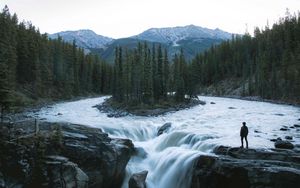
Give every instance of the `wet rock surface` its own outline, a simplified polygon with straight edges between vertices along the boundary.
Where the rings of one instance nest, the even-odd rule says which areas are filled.
[[[214,153],[219,156],[211,156],[203,155],[198,158],[194,165],[192,176],[192,182],[191,187],[194,188],[228,188],[247,188],[274,187],[279,188],[294,187],[298,187],[300,183],[300,152],[296,150],[274,149],[270,150],[256,149],[251,149],[233,148],[224,146],[220,146],[214,149]]]
[[[145,182],[148,172],[149,171],[141,171],[143,172],[136,173],[131,176],[128,183],[129,187],[130,188],[146,188],[146,182]]]
[[[288,131],[289,129],[284,127],[279,129],[281,130],[279,131]]]
[[[77,164],[70,162],[67,158],[59,156],[47,156],[46,159],[45,164],[46,162],[47,175],[49,178],[48,183],[48,187],[82,187],[87,188],[88,186],[89,179],[87,175],[79,168]]]
[[[125,173],[125,168],[134,150],[134,147],[131,141],[127,139],[110,139],[107,134],[102,132],[101,129],[92,128],[81,125],[64,123],[58,123],[40,122],[38,127],[39,131],[35,134],[36,128],[33,120],[28,120],[21,123],[17,123],[7,130],[10,136],[3,138],[7,141],[1,142],[0,153],[1,162],[0,165],[0,187],[53,187],[57,188],[72,187],[99,187],[108,188],[121,186]]]
[[[288,149],[293,149],[294,147],[294,146],[291,142],[282,140],[276,140],[276,142],[274,144],[275,148]],[[288,138],[285,139],[290,139],[291,141],[292,137],[288,137]]]
[[[285,136],[285,139],[289,140],[293,140],[293,137],[291,136]]]
[[[166,123],[158,129],[157,136],[158,136],[166,132],[171,128],[172,124],[173,123],[167,122],[169,123]]]

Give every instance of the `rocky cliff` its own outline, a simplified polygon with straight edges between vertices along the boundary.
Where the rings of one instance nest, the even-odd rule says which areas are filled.
[[[99,129],[79,125],[63,123],[52,123],[44,122],[40,123],[37,129],[33,120],[23,122],[12,125],[2,125],[1,130],[1,140],[0,155],[1,159],[0,168],[0,187],[53,187],[57,188],[78,187],[98,187],[107,188],[120,187],[122,183],[125,172],[125,168],[131,156],[134,146],[130,140],[122,139],[111,139]]]

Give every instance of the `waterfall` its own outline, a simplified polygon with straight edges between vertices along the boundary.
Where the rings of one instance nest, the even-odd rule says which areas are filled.
[[[242,122],[246,121],[249,128],[249,133],[248,138],[250,147],[258,147],[269,148],[274,145],[269,139],[276,137],[284,137],[291,133],[279,131],[282,125],[291,125],[295,124],[300,116],[299,108],[291,106],[224,98],[212,97],[199,97],[207,102],[205,106],[200,106],[156,117],[145,117],[129,116],[117,118],[109,118],[92,106],[102,102],[108,97],[93,98],[53,105],[51,108],[44,108],[35,115],[53,122],[60,121],[82,124],[100,128],[111,137],[124,138],[132,139],[138,153],[131,158],[126,168],[126,177],[122,187],[127,188],[129,179],[132,174],[146,170],[148,171],[146,182],[148,188],[188,188],[191,180],[191,170],[196,158],[201,155],[212,155],[212,151],[215,146],[219,145],[240,146],[239,130]],[[168,131],[157,137],[158,130],[165,122],[170,122],[172,125]],[[288,135],[294,137],[295,144],[300,144],[300,139],[299,135]],[[275,114],[284,114],[279,116]],[[213,102],[216,104],[209,104]],[[59,113],[63,115],[56,115]]]

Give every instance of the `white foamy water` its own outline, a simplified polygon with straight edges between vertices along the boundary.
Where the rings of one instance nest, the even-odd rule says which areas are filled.
[[[128,180],[131,174],[145,170],[149,171],[146,181],[148,188],[182,188],[189,187],[190,179],[190,171],[195,158],[202,154],[207,154],[211,155],[213,148],[218,145],[224,145],[236,147],[240,146],[239,130],[243,121],[247,122],[249,130],[248,140],[250,148],[272,148],[275,144],[270,139],[279,137],[292,136],[294,144],[300,144],[300,133],[296,128],[285,131],[279,131],[282,126],[291,126],[295,124],[300,124],[300,108],[286,105],[280,105],[267,103],[215,97],[202,97],[201,95],[200,99],[206,101],[207,105],[201,105],[188,109],[156,117],[144,117],[130,116],[118,118],[109,118],[92,106],[103,102],[107,97],[94,98],[57,104],[49,108],[42,109],[37,115],[40,118],[45,118],[49,121],[57,122],[59,121],[89,125],[90,126],[100,128],[112,137],[130,138],[139,151],[139,154],[131,159],[127,166],[127,177],[122,187],[126,188]],[[172,122],[172,127],[168,132],[156,137],[158,128],[167,122]],[[214,101],[217,104],[209,104]],[[63,115],[56,115],[59,113]]]

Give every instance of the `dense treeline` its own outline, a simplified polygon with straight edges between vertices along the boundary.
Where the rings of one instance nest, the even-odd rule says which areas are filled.
[[[116,48],[114,73],[113,94],[115,101],[122,102],[129,102],[150,104],[159,102],[174,94],[177,101],[182,101],[185,95],[193,96],[209,86],[214,85],[227,80],[235,80],[235,84],[240,84],[237,89],[239,94],[243,96],[259,96],[266,99],[282,100],[292,102],[300,103],[300,30],[299,15],[291,15],[287,12],[286,17],[281,19],[271,29],[267,26],[264,30],[255,29],[255,36],[251,37],[249,34],[233,36],[232,39],[211,47],[203,53],[197,55],[191,63],[187,63],[182,53],[173,57],[170,63],[167,54],[160,45],[151,49],[145,44],[143,45],[139,44],[137,48],[132,51],[128,51],[121,48]],[[217,88],[219,95],[223,95],[226,89],[233,89],[230,82],[223,88]]]
[[[247,34],[240,36],[233,36],[232,40],[225,41],[219,45],[213,46],[203,53],[197,55],[191,63],[187,63],[182,51],[173,57],[168,57],[167,50],[160,45],[154,44],[150,47],[147,43],[140,44],[133,50],[119,47],[115,48],[115,62],[114,66],[109,65],[102,61],[97,56],[90,54],[85,54],[83,49],[76,48],[76,43],[68,44],[60,38],[53,40],[48,39],[47,34],[42,34],[30,23],[23,22],[19,23],[16,15],[11,15],[6,6],[0,13],[0,107],[6,107],[12,105],[25,105],[28,101],[43,98],[60,99],[86,95],[92,93],[112,93],[115,102],[130,104],[154,104],[174,98],[178,102],[184,101],[186,95],[195,97],[196,91],[201,92],[203,88],[220,83],[221,81],[233,79],[239,80],[241,91],[241,95],[258,96],[269,99],[290,101],[300,103],[300,30],[299,15],[290,15],[289,13],[271,28],[267,27],[262,31],[256,28],[254,38]],[[223,95],[224,91],[220,90],[218,94]]]
[[[56,40],[49,40],[46,34],[42,34],[30,23],[23,22],[19,23],[16,15],[11,15],[6,5],[0,14],[0,106],[5,107],[11,105],[22,105],[26,99],[53,98],[61,99],[75,96],[86,95],[90,93],[111,93],[110,85],[112,85],[112,67],[100,60],[97,56],[89,54],[85,55],[83,49],[77,48],[75,43],[71,44],[65,43],[60,37]]]
[[[167,50],[162,48],[162,46],[153,44],[151,48],[145,43],[143,44],[138,44],[137,48],[130,51],[121,47],[117,47],[115,50],[115,56],[113,90],[113,99],[119,103],[136,104],[153,104],[173,98],[178,102],[182,102],[185,98],[185,94],[192,95],[191,88],[190,90],[187,75],[187,67],[183,52],[181,52],[179,56],[175,55],[174,62],[170,64],[169,60]]]
[[[236,78],[242,81],[242,95],[259,96],[269,99],[282,100],[300,103],[300,22],[299,18],[300,14],[296,15],[290,15],[287,11],[285,19],[284,17],[270,29],[268,26],[263,30],[255,29],[254,38],[248,34],[241,36],[235,36],[232,40],[224,42],[219,45],[211,47],[209,50],[196,56],[192,63],[191,73],[193,82],[199,88],[203,88],[220,82],[227,79]],[[221,96],[224,91],[220,91]]]

